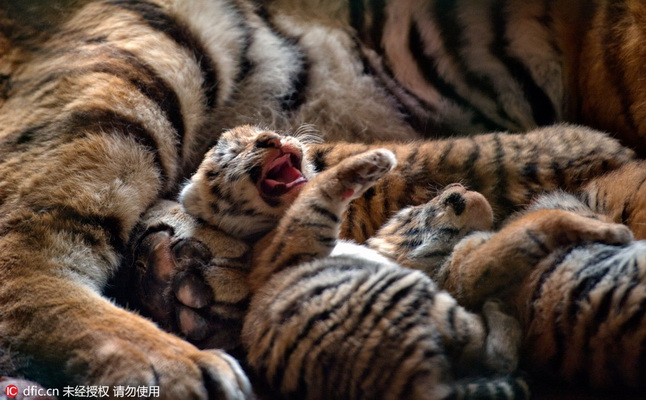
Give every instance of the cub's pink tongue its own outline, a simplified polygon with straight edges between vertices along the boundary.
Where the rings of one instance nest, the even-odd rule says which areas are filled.
[[[261,181],[260,188],[263,194],[267,196],[274,197],[280,196],[288,192],[293,188],[298,185],[306,182],[300,171],[292,165],[291,157],[288,153],[274,160],[264,179]]]

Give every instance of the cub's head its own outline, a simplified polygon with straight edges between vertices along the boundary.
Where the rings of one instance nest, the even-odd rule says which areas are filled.
[[[304,184],[314,176],[314,170],[310,163],[304,161],[304,144],[294,137],[281,136],[277,133],[250,126],[240,126],[224,133],[216,144],[206,155],[197,171],[183,188],[180,195],[180,201],[188,213],[205,221],[236,237],[249,238],[265,233],[274,227],[286,209],[298,195]]]
[[[493,212],[489,203],[480,193],[468,190],[459,184],[453,184],[448,186],[439,194],[427,203],[417,206],[405,208],[393,216],[368,242],[370,247],[406,266],[424,270],[432,276],[435,268],[439,267],[452,252],[456,244],[470,232],[491,229],[493,225]]]

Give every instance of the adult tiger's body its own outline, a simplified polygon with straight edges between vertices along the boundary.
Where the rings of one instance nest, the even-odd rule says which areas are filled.
[[[163,398],[206,397],[220,390],[231,398],[250,394],[243,374],[226,354],[202,352],[163,332],[141,318],[118,308],[98,295],[117,266],[132,229],[142,212],[160,197],[174,192],[179,179],[194,168],[204,151],[224,129],[249,122],[285,131],[303,123],[314,123],[325,139],[369,142],[380,139],[401,140],[451,133],[473,133],[488,129],[523,130],[564,119],[587,123],[611,130],[643,151],[643,88],[626,84],[645,68],[639,60],[644,50],[629,51],[638,41],[644,6],[638,1],[609,1],[589,7],[588,2],[507,1],[459,2],[324,2],[279,0],[261,4],[242,0],[154,1],[112,0],[88,1],[61,14],[36,38],[22,32],[20,3],[2,4],[0,11],[0,277],[0,345],[33,357],[30,371],[47,384],[104,384],[159,384]],[[604,57],[596,57],[603,46],[609,50]],[[591,18],[602,22],[589,28]]]

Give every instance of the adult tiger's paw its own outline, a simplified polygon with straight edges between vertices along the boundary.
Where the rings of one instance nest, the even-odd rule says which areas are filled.
[[[118,386],[125,387],[129,386],[157,391],[154,397],[171,400],[180,399],[221,399],[238,400],[254,398],[252,387],[246,375],[236,360],[224,352],[215,350],[201,351],[185,341],[175,336],[158,330],[153,324],[138,317],[126,319],[122,314],[119,322],[128,322],[128,331],[120,330],[111,335],[96,335],[90,346],[78,348],[66,365],[66,372],[71,376],[79,377],[83,384],[89,386],[95,385],[112,387],[108,393],[117,397],[114,388]]]
[[[159,323],[164,329],[181,335],[200,348],[220,348],[228,350],[236,348],[240,342],[240,332],[249,297],[247,282],[248,265],[246,244],[231,238],[207,226],[203,226],[182,211],[177,203],[163,201],[144,216],[144,228],[136,239],[134,249],[133,264],[129,266],[131,274],[129,292],[130,302],[140,309],[142,313]]]

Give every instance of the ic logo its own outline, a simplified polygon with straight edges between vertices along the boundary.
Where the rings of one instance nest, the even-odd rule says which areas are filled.
[[[13,398],[17,396],[19,391],[18,387],[14,385],[8,385],[5,389],[5,395],[10,398]]]

